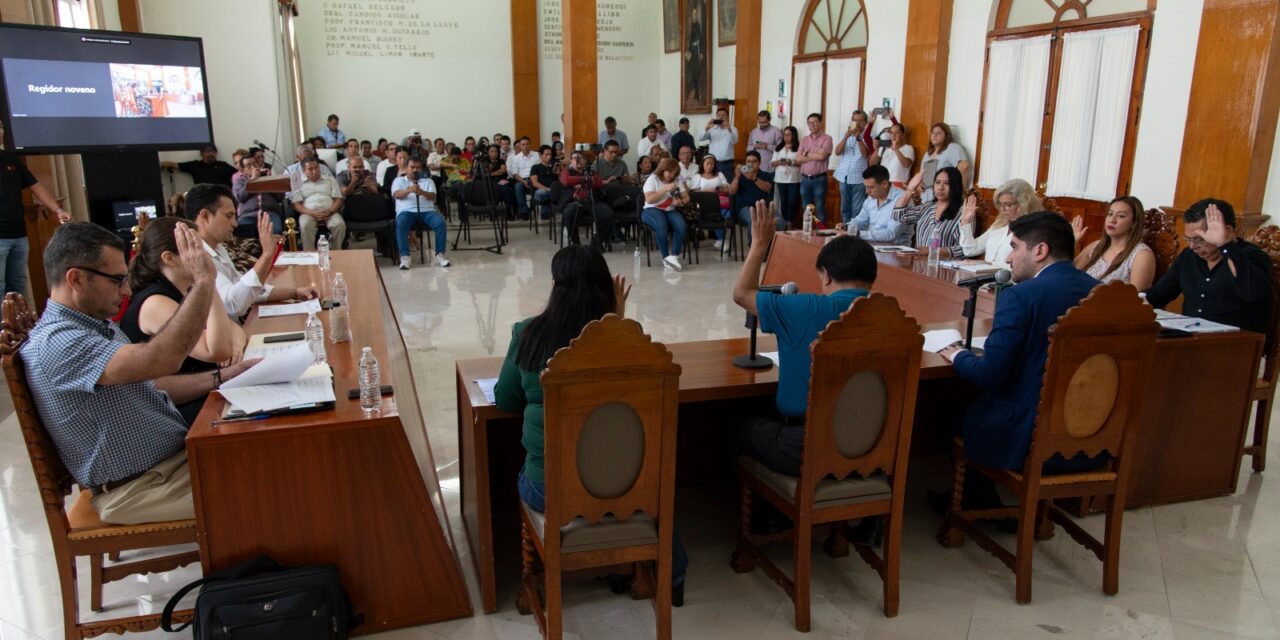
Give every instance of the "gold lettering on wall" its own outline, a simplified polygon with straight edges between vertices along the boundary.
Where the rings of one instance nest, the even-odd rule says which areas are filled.
[[[624,26],[639,18],[633,14],[633,2],[627,1],[597,2],[597,61],[635,61],[635,39],[629,37]],[[542,59],[547,60],[560,60],[562,55],[561,24],[561,0],[541,0],[540,7]]]
[[[435,58],[438,53],[431,42],[443,32],[460,29],[460,23],[456,20],[432,17],[431,9],[436,3],[426,0],[323,0],[322,4],[325,53],[330,57],[365,58]]]

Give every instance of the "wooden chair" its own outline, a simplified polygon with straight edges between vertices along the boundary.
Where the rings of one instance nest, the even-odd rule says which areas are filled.
[[[1091,551],[1103,562],[1103,592],[1111,596],[1118,592],[1119,545],[1132,457],[1127,450],[1133,445],[1159,326],[1150,307],[1144,304],[1130,285],[1118,281],[1096,287],[1080,305],[1071,309],[1050,330],[1050,344],[1033,439],[1022,471],[991,468],[966,461],[962,440],[956,439],[953,486],[950,509],[938,538],[947,546],[959,546],[965,533],[1014,571],[1016,579],[1015,600],[1023,605],[1031,601],[1032,547],[1040,514],[1058,524],[1076,541]],[[1019,501],[1016,506],[970,511],[960,509],[966,467],[971,467],[1012,491]],[[1106,497],[1104,541],[1096,540],[1053,503],[1056,499]],[[1101,468],[1084,472],[1042,475],[1043,464],[1057,453],[1069,460],[1079,452],[1093,457],[1106,451],[1111,457]],[[973,525],[976,520],[1017,517],[1018,521],[1016,553],[1011,553]]]
[[[104,567],[104,554],[118,560],[119,552],[196,543],[195,520],[186,520],[122,526],[103,523],[90,502],[90,491],[82,487],[74,504],[68,511],[65,502],[74,481],[62,462],[51,439],[40,418],[31,395],[19,350],[37,319],[20,294],[8,293],[2,303],[3,323],[0,333],[0,358],[11,396],[35,474],[52,540],[62,594],[65,636],[69,639],[90,638],[106,633],[155,630],[159,625],[159,614],[80,622],[76,562],[77,556],[88,556],[90,563],[90,598],[92,611],[103,611],[102,596],[103,584],[137,574],[166,571],[198,561],[199,556],[196,550]],[[180,612],[183,621],[190,618],[191,611]]]
[[[1176,226],[1176,217],[1159,208],[1154,208],[1146,211],[1144,215],[1144,233],[1142,241],[1153,251],[1156,263],[1155,280],[1158,281],[1169,268],[1180,250],[1180,241]]]
[[[830,523],[833,536],[827,550],[836,557],[847,554],[847,520],[886,515],[883,558],[862,543],[854,545],[860,556],[883,578],[883,605],[886,617],[897,616],[902,513],[906,476],[923,341],[918,322],[904,314],[895,299],[878,293],[855,301],[850,310],[829,324],[810,347],[813,358],[800,477],[792,477],[772,471],[746,455],[738,462],[741,481],[741,532],[730,564],[737,573],[751,572],[756,563],[794,599],[796,630],[806,632],[810,629],[810,579],[812,526]],[[775,534],[755,535],[750,532],[752,493],[758,493],[796,524],[793,530]],[[783,573],[762,551],[763,544],[789,539],[794,543],[794,580]]]
[[[982,191],[976,186],[969,188],[966,194],[966,199],[971,196],[977,198],[977,206],[975,220],[976,228],[974,233],[975,237],[985,232],[994,221],[996,217],[991,207],[989,207]]]
[[[1249,241],[1259,246],[1271,256],[1273,268],[1272,276],[1273,296],[1271,315],[1272,324],[1266,337],[1266,350],[1263,371],[1252,392],[1251,399],[1256,402],[1253,443],[1243,449],[1243,453],[1252,457],[1252,465],[1255,472],[1265,471],[1267,443],[1270,417],[1280,371],[1280,307],[1280,226],[1261,227],[1250,236]]]
[[[546,513],[522,507],[522,590],[519,605],[522,612],[531,609],[545,638],[562,637],[562,572],[632,563],[647,569],[648,561],[656,564],[655,612],[658,638],[671,638],[672,545],[678,381],[681,370],[663,344],[652,342],[638,323],[611,314],[587,325],[580,336],[554,355],[541,376],[544,397]],[[545,612],[539,596],[539,577],[545,581]],[[535,573],[535,561],[541,559],[545,571]]]

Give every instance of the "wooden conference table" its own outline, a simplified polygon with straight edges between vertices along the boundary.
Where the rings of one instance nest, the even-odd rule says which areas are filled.
[[[1201,498],[1232,493],[1236,487],[1250,406],[1249,396],[1261,356],[1263,335],[1241,332],[1159,340],[1143,415],[1128,503],[1137,506]],[[488,401],[474,380],[498,377],[503,358],[491,357],[456,361],[461,472],[462,514],[479,580],[484,611],[497,610],[496,555],[518,557],[518,544],[498,550],[494,543],[494,513],[517,504],[515,478],[523,461],[520,416],[504,413]],[[666,344],[683,371],[680,380],[681,425],[702,426],[707,420],[685,421],[686,410],[746,399],[771,400],[777,389],[777,368],[755,372],[734,367],[731,358],[748,352],[748,338]],[[962,308],[968,293],[954,282],[971,274],[945,268],[927,268],[924,260],[909,256],[877,253],[879,268],[874,291],[894,296],[905,311],[929,329],[954,328],[963,332]],[[821,290],[814,266],[817,254],[827,238],[790,232],[777,235],[762,280],[766,285],[795,281],[803,293]],[[923,354],[920,381],[934,392],[946,386],[960,386],[967,396],[978,392],[956,377],[950,364],[934,353]],[[976,335],[986,335],[994,313],[995,297],[985,291],[978,296]],[[759,350],[774,351],[777,345],[772,336],[761,335]],[[933,395],[923,391],[919,396],[917,420]]]
[[[333,251],[333,272],[343,272],[348,283],[353,340],[337,344],[326,342],[327,355],[334,374],[336,409],[239,423],[211,424],[225,409],[225,400],[213,393],[186,437],[203,570],[207,574],[266,553],[285,565],[334,563],[357,611],[367,619],[357,632],[364,633],[467,616],[473,614],[452,536],[403,339],[371,251]],[[381,366],[382,381],[394,386],[394,395],[384,397],[380,415],[365,417],[357,400],[348,400],[347,389],[356,388],[359,356],[363,346],[371,346]],[[259,318],[256,309],[244,326],[248,334],[303,330],[305,315]],[[285,287],[323,282],[317,266],[275,267],[268,282]],[[321,314],[328,332],[327,312]]]

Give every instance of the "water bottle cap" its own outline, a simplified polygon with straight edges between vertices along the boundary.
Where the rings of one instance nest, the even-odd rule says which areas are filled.
[[[371,353],[372,351],[371,347],[363,347],[362,349],[362,353]]]

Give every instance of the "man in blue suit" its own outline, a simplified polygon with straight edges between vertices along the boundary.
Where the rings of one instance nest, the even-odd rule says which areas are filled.
[[[954,344],[940,353],[953,364],[958,376],[981,387],[984,392],[966,413],[962,429],[967,459],[978,464],[1005,469],[1021,469],[1027,456],[1037,413],[1049,342],[1048,329],[1084,298],[1100,282],[1072,265],[1075,241],[1070,224],[1062,216],[1049,212],[1039,212],[1021,217],[1010,223],[1012,252],[1007,259],[1016,285],[999,293],[993,325],[981,357]],[[999,500],[989,482],[975,487],[976,477],[966,478],[965,508],[984,508]],[[1046,472],[1065,472],[1094,464],[1089,459],[1055,460],[1046,463]],[[972,500],[969,489],[974,488]]]

